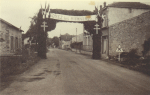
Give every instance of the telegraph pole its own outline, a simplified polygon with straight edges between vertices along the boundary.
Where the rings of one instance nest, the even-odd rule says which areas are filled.
[[[76,54],[77,52],[77,27],[76,29]]]

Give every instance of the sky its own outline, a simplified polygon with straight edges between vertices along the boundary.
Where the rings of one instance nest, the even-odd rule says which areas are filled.
[[[30,18],[37,14],[39,9],[41,8],[41,4],[43,8],[45,5],[45,3],[50,4],[50,8],[53,9],[58,9],[73,10],[71,9],[78,10],[86,10],[93,11],[95,8],[95,6],[98,6],[98,9],[100,5],[103,5],[103,2],[106,2],[106,5],[114,2],[118,2],[120,1],[122,2],[124,0],[113,0],[115,1],[109,0],[0,0],[0,18],[1,18],[14,25],[19,28],[21,27],[22,31],[23,30],[25,34],[29,28],[31,19]],[[76,33],[76,27],[77,29],[77,34],[79,34],[83,33],[83,24],[75,23],[64,22],[60,22],[58,23],[57,24],[55,30],[49,31],[48,33],[51,38],[55,36],[59,36],[61,34],[70,33],[68,34],[75,35]],[[127,0],[123,2],[139,2],[147,4],[149,4],[150,6],[150,1],[148,0],[140,0]],[[91,4],[92,1],[93,3],[94,1],[95,5]]]

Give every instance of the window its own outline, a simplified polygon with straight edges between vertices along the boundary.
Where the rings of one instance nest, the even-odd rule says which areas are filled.
[[[22,42],[21,38],[19,38],[18,42],[19,40],[18,45],[19,43],[18,47],[19,46],[18,48],[21,48]]]
[[[5,39],[7,44],[9,44],[9,31],[8,29],[5,35]]]
[[[107,23],[108,19],[107,21],[107,16],[105,15],[103,15],[103,23],[102,27],[107,27],[108,21]]]
[[[15,37],[11,36],[11,50],[15,49],[14,48],[14,38]]]
[[[0,33],[0,42],[6,41],[5,40],[4,36],[3,38],[3,33]]]
[[[130,7],[129,9],[129,13],[132,13],[132,9]]]
[[[18,49],[18,38],[16,36],[15,41],[15,49]]]
[[[106,54],[107,52],[107,36],[103,36],[102,39],[102,54]]]

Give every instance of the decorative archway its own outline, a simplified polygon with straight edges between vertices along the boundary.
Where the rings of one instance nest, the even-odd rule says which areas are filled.
[[[57,21],[58,22],[68,22],[83,23],[84,25],[84,29],[88,31],[89,33],[93,35],[93,53],[92,58],[95,59],[100,59],[101,41],[101,31],[100,29],[102,25],[103,20],[101,16],[99,15],[99,11],[97,9],[93,12],[82,10],[84,11],[70,10],[53,9],[49,9],[49,5],[47,8],[43,9],[42,8],[39,10],[38,17],[38,22],[37,20],[38,26],[38,40],[37,38],[38,46],[38,56],[42,58],[46,58],[46,44],[47,32],[55,29]]]

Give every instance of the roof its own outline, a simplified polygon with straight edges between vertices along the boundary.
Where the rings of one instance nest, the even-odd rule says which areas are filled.
[[[0,18],[0,22],[1,21],[9,25],[10,26],[11,26],[17,29],[18,30],[19,30],[21,29],[17,27],[6,21]],[[22,29],[21,32],[24,32]]]
[[[60,35],[60,39],[65,41],[69,41],[73,38],[71,37],[74,37],[74,35],[70,35],[67,33],[63,35]]]
[[[113,3],[108,5],[108,7],[112,7],[125,8],[129,8],[142,9],[150,9],[150,5],[148,5],[138,2],[115,2]]]

